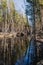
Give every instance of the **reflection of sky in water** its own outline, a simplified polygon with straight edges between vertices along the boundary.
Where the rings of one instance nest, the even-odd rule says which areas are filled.
[[[15,8],[18,12],[24,15],[25,13],[25,7],[24,0],[14,0]]]
[[[21,59],[17,60],[16,64],[14,65],[36,65],[37,54],[36,47],[35,43],[36,45],[36,43],[34,39],[32,38],[29,44],[31,45],[29,47],[28,45],[27,51],[25,55],[25,57],[24,55]]]

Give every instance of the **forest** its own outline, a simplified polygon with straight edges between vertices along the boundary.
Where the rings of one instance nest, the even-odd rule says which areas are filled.
[[[30,0],[19,0],[19,3],[18,0],[0,0],[0,65],[43,65],[43,51],[42,53],[43,49],[43,0],[36,0],[30,1],[32,0],[28,1]]]

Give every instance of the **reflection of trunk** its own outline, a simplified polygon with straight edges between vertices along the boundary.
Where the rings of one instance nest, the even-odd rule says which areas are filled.
[[[5,64],[10,65],[11,65],[11,43],[8,42],[7,44],[7,39],[4,39],[4,56],[3,54],[4,59],[3,57],[4,65],[7,65]]]
[[[5,65],[5,55],[6,43],[6,39],[4,39],[4,65]]]
[[[14,37],[12,37],[11,42],[11,52],[12,54],[12,50],[14,45]]]
[[[11,44],[10,42],[8,46],[8,50],[9,56],[8,55],[9,60],[8,58],[8,64],[11,65]]]

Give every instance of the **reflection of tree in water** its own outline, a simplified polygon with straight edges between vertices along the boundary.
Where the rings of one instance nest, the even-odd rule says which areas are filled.
[[[3,44],[5,44],[6,43],[7,45],[4,45],[2,46],[2,39],[0,44],[1,44],[1,47],[0,47],[0,64],[3,64],[4,65],[5,64],[6,65],[6,64],[9,65],[9,64],[12,64],[15,63],[17,59],[18,59],[21,57],[25,54],[26,48],[27,48],[28,44],[27,42],[28,42],[27,38],[23,38],[23,37],[17,37],[17,38],[14,38],[14,42],[13,43],[11,43],[12,41],[11,41],[12,39],[7,39],[5,43],[5,40],[4,40]],[[5,63],[3,64],[3,63]],[[5,47],[5,48],[4,48]]]

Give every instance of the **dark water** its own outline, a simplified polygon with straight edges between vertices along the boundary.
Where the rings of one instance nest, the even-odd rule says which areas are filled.
[[[3,42],[3,46],[1,46],[2,45],[2,42],[0,41],[0,65],[37,65],[36,63],[37,63],[37,60],[38,58],[37,58],[37,54],[39,55],[40,57],[39,57],[39,62],[40,60],[43,59],[43,52],[42,51],[43,51],[43,45],[42,45],[43,43],[40,46],[38,42],[36,46],[36,41],[33,38],[29,41],[29,39],[25,37],[25,38],[24,37],[19,37],[14,39],[13,41],[15,42],[12,42],[12,39],[8,39],[6,40],[6,43],[5,43],[5,41]],[[37,53],[37,48],[40,50],[38,51],[39,53]],[[8,44],[8,46],[5,45],[5,44]],[[40,58],[42,58],[40,59]],[[12,46],[11,45],[12,45]],[[40,51],[40,52],[39,51]]]
[[[22,56],[24,57],[18,60],[17,61],[15,65],[36,65],[37,55],[37,50],[36,43],[34,39],[33,38],[30,42],[30,46],[27,48],[27,52],[26,52],[25,56]]]
[[[17,38],[5,39],[0,40],[0,65],[15,65],[15,63],[17,60],[18,59],[22,58],[25,54],[26,48],[27,50],[29,40],[28,39],[27,37],[15,37]]]

